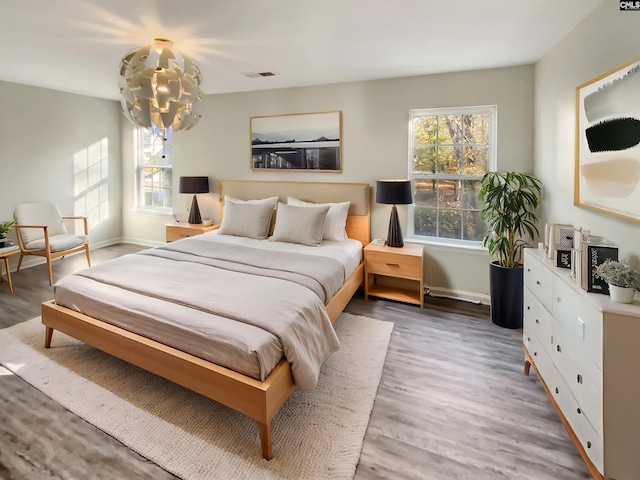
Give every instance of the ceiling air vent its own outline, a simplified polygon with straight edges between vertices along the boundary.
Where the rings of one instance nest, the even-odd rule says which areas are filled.
[[[268,72],[254,72],[244,73],[245,76],[249,78],[268,77],[279,75],[276,73],[266,71]]]

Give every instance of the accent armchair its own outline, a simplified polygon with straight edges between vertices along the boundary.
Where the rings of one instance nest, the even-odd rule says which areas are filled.
[[[53,285],[52,260],[66,255],[84,250],[86,254],[88,265],[91,266],[87,218],[80,216],[63,216],[56,204],[45,202],[36,202],[18,205],[15,210],[14,215],[17,223],[13,227],[16,232],[20,250],[20,257],[17,268],[18,272],[24,257],[30,255],[46,257],[50,285]],[[65,225],[65,220],[84,220],[84,234],[70,234]]]

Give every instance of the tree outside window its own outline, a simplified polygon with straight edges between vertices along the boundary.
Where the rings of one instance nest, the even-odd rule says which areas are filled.
[[[491,106],[477,107],[446,108],[438,109],[419,109],[410,111],[409,169],[413,187],[413,205],[410,210],[410,236],[417,238],[431,237],[452,242],[481,242],[487,230],[486,224],[481,216],[480,182],[483,175],[495,168],[495,142],[496,106]]]

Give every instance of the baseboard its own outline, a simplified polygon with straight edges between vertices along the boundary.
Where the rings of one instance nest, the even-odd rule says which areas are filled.
[[[486,294],[475,293],[449,289],[441,287],[426,287],[426,294],[435,297],[442,297],[465,301],[476,304],[485,305],[490,305],[490,296]]]
[[[163,245],[167,242],[161,241],[152,241],[148,240],[129,237],[123,237],[117,240],[119,241],[113,243],[128,243],[143,246],[149,247],[153,247]]]

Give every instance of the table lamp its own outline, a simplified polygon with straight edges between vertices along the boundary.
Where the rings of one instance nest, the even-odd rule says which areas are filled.
[[[206,176],[181,176],[179,183],[179,193],[193,194],[193,198],[188,221],[189,224],[201,224],[202,221],[197,200],[196,194],[201,193],[209,193],[209,178]]]
[[[379,180],[377,183],[376,202],[380,204],[389,204],[393,205],[391,212],[387,239],[385,244],[390,247],[403,247],[404,245],[401,227],[399,222],[396,205],[401,204],[412,204],[411,182],[408,180]]]

